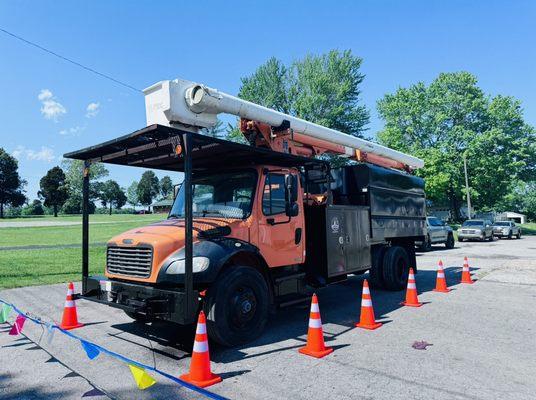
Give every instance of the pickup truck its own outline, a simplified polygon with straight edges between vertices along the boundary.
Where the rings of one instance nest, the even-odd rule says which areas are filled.
[[[487,239],[492,242],[494,238],[491,221],[478,219],[466,220],[458,230],[458,239],[461,243],[465,240],[478,240],[483,241]]]
[[[423,242],[418,242],[417,244],[421,251],[430,251],[433,244],[445,244],[446,248],[450,249],[454,248],[455,241],[452,228],[443,221],[436,217],[427,217],[426,222],[427,233]]]
[[[493,235],[497,237],[502,238],[507,237],[505,238],[512,239],[513,236],[517,239],[521,239],[521,228],[513,222],[509,221],[496,221],[493,226]]]

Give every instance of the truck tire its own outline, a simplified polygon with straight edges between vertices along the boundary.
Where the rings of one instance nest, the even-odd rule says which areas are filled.
[[[232,266],[224,271],[207,291],[203,304],[203,308],[207,318],[207,333],[212,340],[224,346],[231,347],[249,342],[261,335],[267,322],[269,309],[269,290],[263,275],[255,269],[247,266]]]
[[[521,237],[521,231],[518,231],[517,236],[516,234],[516,239],[520,239]]]
[[[455,245],[455,242],[453,234],[449,233],[447,239],[447,240],[445,243],[446,248],[449,249],[453,249]]]
[[[388,290],[396,291],[404,289],[407,284],[407,280],[409,271],[409,258],[406,250],[400,246],[392,246],[385,253],[383,261],[383,277],[384,287]]]
[[[385,253],[386,247],[382,246],[381,247],[375,246],[371,251],[371,268],[369,271],[369,282],[372,288],[379,289],[384,289],[383,274],[383,258]]]

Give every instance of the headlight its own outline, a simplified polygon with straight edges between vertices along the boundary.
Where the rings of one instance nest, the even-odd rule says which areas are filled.
[[[209,258],[205,257],[193,257],[192,263],[192,267],[193,273],[202,272],[208,268],[210,262]],[[167,269],[166,274],[185,274],[185,259],[181,259],[183,260],[178,260],[173,262]]]

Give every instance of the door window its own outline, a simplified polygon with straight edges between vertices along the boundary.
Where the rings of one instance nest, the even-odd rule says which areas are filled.
[[[263,193],[263,199],[262,204],[263,210],[263,214],[268,216],[283,213],[285,212],[285,176],[281,174],[269,173],[266,177]]]

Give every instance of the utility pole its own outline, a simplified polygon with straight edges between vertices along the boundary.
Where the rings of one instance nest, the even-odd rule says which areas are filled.
[[[471,205],[469,189],[468,176],[467,167],[467,163],[465,154],[464,153],[463,159],[464,163],[465,181],[466,190],[467,206],[468,211],[467,214],[468,218],[471,219]]]

